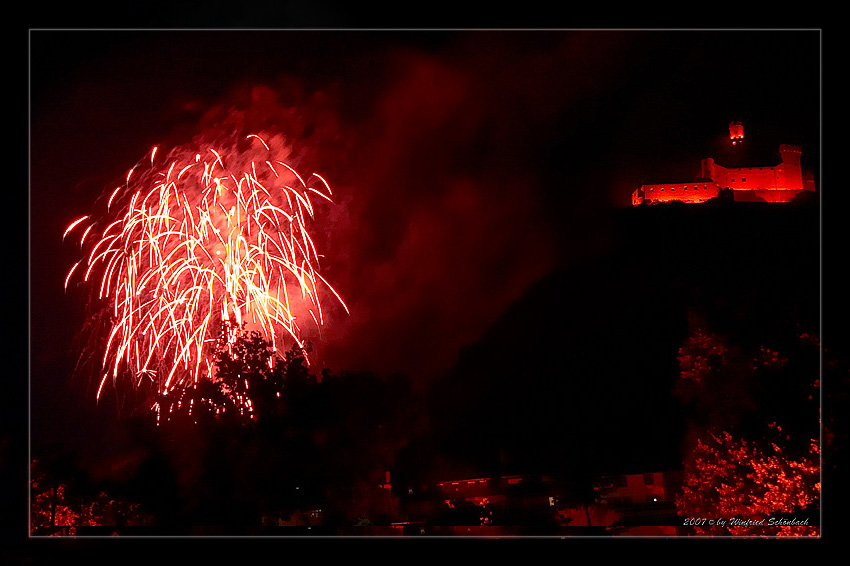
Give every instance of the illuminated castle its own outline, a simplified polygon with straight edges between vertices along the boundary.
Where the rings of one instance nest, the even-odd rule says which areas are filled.
[[[783,144],[779,146],[780,164],[772,166],[762,166],[727,168],[717,164],[712,158],[706,158],[701,161],[701,174],[696,181],[681,183],[659,183],[642,185],[632,193],[632,206],[670,202],[700,203],[722,195],[729,196],[733,201],[782,203],[789,202],[799,195],[808,191],[814,191],[814,178],[803,178],[801,167],[801,146]],[[743,131],[740,123],[734,122],[730,125],[730,138],[734,144],[743,139]]]

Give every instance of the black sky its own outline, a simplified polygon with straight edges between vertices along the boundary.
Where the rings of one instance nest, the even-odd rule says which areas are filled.
[[[628,205],[631,191],[641,182],[689,179],[698,173],[700,158],[712,156],[722,165],[741,159],[772,165],[780,142],[803,145],[803,166],[818,173],[820,156],[820,33],[816,31],[164,31],[35,31],[30,32],[30,373],[33,433],[50,437],[86,434],[90,399],[68,375],[77,357],[71,342],[84,317],[82,291],[63,292],[63,279],[80,251],[61,238],[67,223],[87,213],[96,198],[154,145],[183,143],[196,134],[212,108],[242,105],[261,118],[291,119],[306,158],[333,183],[340,206],[329,211],[327,275],[347,299],[353,315],[334,317],[321,336],[323,360],[334,369],[364,369],[383,373],[402,372],[426,384],[454,364],[460,348],[474,343],[533,283],[555,268],[603,252],[611,241],[611,211]],[[726,140],[730,120],[742,120],[748,140],[735,156]]]

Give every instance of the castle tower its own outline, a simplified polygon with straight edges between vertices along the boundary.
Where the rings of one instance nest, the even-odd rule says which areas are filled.
[[[705,158],[701,160],[701,173],[700,178],[706,180],[710,180],[714,181],[716,179],[715,175],[716,175],[715,163],[713,158]]]
[[[789,190],[802,190],[803,186],[801,164],[801,147],[787,144],[782,144],[779,149],[781,164],[782,178],[777,178],[777,188],[783,188]]]
[[[734,121],[729,124],[730,137],[732,145],[735,145],[740,142],[744,140],[743,124],[739,121]]]

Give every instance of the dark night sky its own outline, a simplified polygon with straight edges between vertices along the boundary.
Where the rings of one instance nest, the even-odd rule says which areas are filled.
[[[76,357],[71,339],[84,320],[82,291],[63,292],[63,279],[80,251],[61,237],[69,222],[87,213],[95,199],[153,146],[188,142],[209,109],[244,102],[247,92],[257,94],[251,111],[264,118],[290,120],[302,130],[305,159],[331,181],[340,206],[328,211],[327,275],[346,298],[353,314],[332,319],[317,342],[328,367],[406,373],[425,384],[451,367],[461,347],[475,343],[493,322],[534,283],[554,268],[602,252],[610,242],[611,211],[628,205],[632,189],[641,182],[690,179],[698,173],[700,158],[712,156],[722,165],[747,157],[770,166],[780,142],[803,145],[803,165],[817,172],[820,156],[820,32],[814,31],[79,31],[31,31],[30,182],[30,348],[33,434],[50,438],[90,433],[86,419],[92,403],[68,377]],[[729,121],[742,120],[748,139],[736,157],[727,142]],[[287,110],[291,101],[301,114],[295,120]]]

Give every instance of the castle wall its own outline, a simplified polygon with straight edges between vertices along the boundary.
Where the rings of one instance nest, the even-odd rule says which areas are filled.
[[[702,170],[705,177],[714,180],[720,187],[728,187],[734,190],[789,190],[794,191],[803,190],[803,184],[800,161],[801,150],[799,146],[783,144],[779,150],[781,161],[780,165],[767,167],[754,167],[726,168],[715,163],[713,159],[704,159],[702,165]]]
[[[720,188],[717,184],[710,182],[692,182],[690,183],[667,183],[643,185],[640,190],[643,198],[643,202],[647,204],[652,204],[679,201],[695,203],[705,202],[708,199],[716,197],[720,194]]]
[[[779,178],[784,179],[784,174],[780,171],[781,167],[761,167],[727,168],[715,164],[715,176],[713,180],[721,187],[726,187],[736,190],[751,190],[774,189],[781,188]]]
[[[782,144],[779,149],[781,160],[780,165],[765,167],[753,167],[727,168],[717,164],[712,158],[703,159],[701,163],[701,180],[689,183],[663,183],[643,185],[632,194],[632,205],[678,202],[699,203],[718,196],[723,188],[732,189],[734,201],[747,202],[789,202],[802,192],[814,190],[813,182],[803,180],[800,163],[801,147]]]

